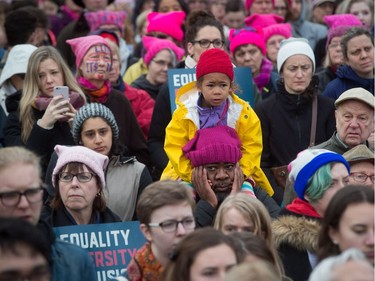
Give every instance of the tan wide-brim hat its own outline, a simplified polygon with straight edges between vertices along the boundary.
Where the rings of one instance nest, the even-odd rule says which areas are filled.
[[[354,163],[367,161],[370,162],[374,164],[375,159],[374,152],[369,149],[366,145],[362,144],[360,144],[351,149],[345,153],[343,155],[345,159],[350,163],[348,164],[354,164]]]

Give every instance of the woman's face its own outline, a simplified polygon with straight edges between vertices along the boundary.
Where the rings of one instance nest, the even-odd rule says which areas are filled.
[[[360,1],[362,2],[356,2],[352,4],[349,10],[349,13],[355,15],[362,23],[364,27],[368,29],[371,28],[373,21],[373,14],[370,8],[365,1]]]
[[[347,63],[360,77],[369,79],[374,77],[374,48],[373,44],[371,40],[368,36],[364,35],[360,35],[352,38],[347,43]]]
[[[332,182],[331,186],[327,189],[323,195],[323,197],[316,202],[310,202],[311,204],[317,212],[317,213],[323,217],[324,217],[325,212],[332,198],[337,192],[339,190],[345,186],[348,185],[349,181],[349,174],[345,165],[341,163],[336,163],[332,165],[331,172]]]
[[[270,0],[254,0],[254,1],[251,6],[249,12],[250,10],[250,14],[268,14],[272,13],[273,8],[272,1]]]
[[[169,50],[163,50],[158,53],[155,56],[150,62],[148,66],[148,72],[146,76],[146,78],[151,84],[156,85],[160,85],[168,81],[168,70],[169,68],[173,68],[173,63],[172,56]]]
[[[285,39],[287,39],[283,36],[278,34],[272,36],[268,39],[266,47],[267,49],[267,56],[271,62],[275,65],[277,64],[277,56],[280,46],[280,42]]]
[[[342,215],[341,220],[340,218],[338,229],[331,228],[329,231],[329,235],[333,242],[339,246],[340,252],[350,248],[356,248],[362,251],[370,262],[374,265],[374,205],[369,203],[359,203],[357,204],[353,204],[348,206]]]
[[[341,36],[337,37],[333,37],[329,45],[328,46],[328,52],[330,64],[332,66],[338,66],[344,63],[344,59],[341,46]]]
[[[234,232],[247,232],[254,233],[255,229],[255,227],[253,221],[252,222],[250,218],[245,217],[240,211],[233,207],[223,213],[222,218],[221,229],[220,229],[223,233],[227,235]]]
[[[161,0],[158,8],[158,12],[162,13],[166,13],[176,11],[181,11],[182,9],[182,8],[180,4],[177,0]]]
[[[190,281],[218,281],[222,280],[228,270],[237,264],[236,256],[232,248],[225,244],[221,244],[210,248],[207,248],[198,253],[190,268]]]
[[[112,65],[111,70],[109,74],[109,79],[111,83],[116,83],[119,78],[120,72],[120,61],[118,56],[116,55],[118,54],[113,54],[112,59]]]
[[[198,31],[194,40],[197,43],[188,42],[187,47],[188,52],[191,57],[197,62],[198,62],[201,54],[206,50],[214,48],[213,44],[210,44],[208,48],[202,48],[198,42],[198,41],[203,40],[207,40],[211,41],[218,40],[223,40],[220,33],[219,29],[213,26],[205,26]],[[224,50],[224,44],[220,49]]]
[[[284,80],[284,84],[286,89],[288,93],[293,94],[302,94],[306,89],[310,83],[313,73],[313,69],[312,62],[307,56],[303,55],[293,55],[286,60],[283,65],[282,68],[281,76]]]
[[[82,61],[80,68],[79,68],[84,78],[85,78],[90,82],[95,85],[102,86],[105,80],[109,79],[109,75],[111,68],[111,52],[109,48],[105,45],[101,44],[102,45],[97,45],[90,48],[85,55]]]
[[[59,181],[59,188],[61,199],[66,209],[73,213],[81,213],[86,210],[92,211],[93,203],[96,196],[100,191],[97,181],[95,176],[93,175],[91,179],[87,182],[82,182],[78,181],[77,176],[74,176],[71,182],[67,182]],[[84,164],[78,173],[91,173]],[[65,173],[76,174],[73,172],[68,172],[67,167],[61,171]]]
[[[236,65],[237,66],[242,66],[249,67],[251,68],[253,77],[257,77],[260,73],[261,66],[263,58],[263,54],[257,46],[251,44],[247,44],[239,47],[235,50],[233,58]]]
[[[281,16],[285,19],[287,12],[288,8],[287,7],[286,1],[282,0],[275,0],[275,4],[274,6],[273,13]]]
[[[44,96],[53,97],[53,90],[55,86],[64,86],[64,80],[63,75],[58,65],[53,59],[49,58],[41,62],[39,66],[38,72],[39,80],[39,89],[40,91]]]
[[[81,141],[82,145],[95,151],[101,154],[108,156],[110,152],[112,145],[112,130],[106,121],[100,117],[93,117],[88,119],[83,123],[81,133]]]
[[[170,254],[176,246],[185,236],[194,231],[194,227],[190,228],[185,228],[180,222],[174,232],[166,232],[160,227],[152,227],[141,225],[142,232],[143,232],[147,240],[151,242],[151,246],[154,252],[158,252],[160,256],[161,256],[167,259]],[[175,205],[167,205],[157,209],[152,212],[150,219],[150,223],[164,223],[170,221],[194,220],[193,210],[190,204],[186,201]]]

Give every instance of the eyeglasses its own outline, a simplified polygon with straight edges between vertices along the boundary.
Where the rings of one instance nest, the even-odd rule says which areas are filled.
[[[174,220],[170,220],[159,223],[149,223],[148,226],[153,227],[160,227],[163,231],[167,233],[171,233],[176,231],[179,223],[181,223],[183,227],[187,230],[189,230],[195,228],[195,221],[193,218],[189,217],[190,218],[186,218],[180,221]]]
[[[92,178],[94,176],[92,173],[86,172],[79,173],[75,174],[63,172],[59,176],[59,180],[62,182],[70,183],[73,179],[75,177],[77,177],[78,181],[81,183],[89,182]]]
[[[217,39],[211,41],[207,39],[203,39],[199,40],[195,40],[190,42],[194,44],[198,43],[200,47],[206,49],[212,44],[214,48],[221,48],[223,47],[225,42],[223,40]]]
[[[329,49],[334,49],[338,47],[340,47],[341,50],[341,43],[337,42],[333,42],[328,45]]]
[[[168,68],[172,68],[174,67],[172,63],[169,63],[165,61],[161,60],[153,60],[151,61],[155,62],[158,66],[163,67],[167,66]]]
[[[33,281],[44,281],[51,280],[51,274],[49,269],[48,266],[40,266],[35,269],[28,275],[26,276],[21,274],[17,272],[7,273],[0,274],[0,281],[26,281],[24,280]]]
[[[370,176],[364,173],[358,172],[352,172],[354,173],[350,173],[350,175],[354,180],[355,181],[361,183],[362,183],[366,182],[367,178],[371,178],[370,179],[373,184],[375,180],[375,175],[372,175]]]
[[[25,196],[29,203],[31,204],[39,202],[42,200],[44,189],[43,187],[39,187],[35,188],[31,188],[24,191],[25,192],[13,191],[0,193],[0,199],[3,205],[7,206],[8,207],[13,207],[18,205],[22,196]]]

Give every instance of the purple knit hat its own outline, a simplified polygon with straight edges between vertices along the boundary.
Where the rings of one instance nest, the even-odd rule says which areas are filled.
[[[145,53],[143,57],[144,62],[145,62],[147,66],[155,56],[161,51],[165,49],[168,49],[174,52],[175,56],[176,54],[177,61],[180,61],[183,56],[185,52],[184,49],[180,48],[174,43],[170,40],[166,39],[160,39],[155,37],[147,36],[143,36],[142,41],[145,51]]]
[[[263,29],[264,35],[264,41],[267,45],[267,43],[270,38],[271,37],[275,35],[280,35],[285,37],[286,40],[292,36],[292,29],[290,24],[288,23],[283,23],[281,24],[276,24],[268,26]]]
[[[83,59],[87,52],[90,48],[96,45],[105,45],[109,50],[111,53],[111,49],[107,42],[103,37],[96,35],[90,35],[88,36],[80,37],[68,40],[66,42],[71,46],[72,50],[76,57],[76,68],[79,69]]]
[[[327,48],[331,41],[333,37],[340,37],[344,35],[349,28],[356,26],[362,26],[362,24],[360,20],[355,16],[351,14],[336,14],[332,15],[329,15],[324,17],[324,21],[327,25],[329,29],[327,36],[326,47]]]
[[[236,163],[242,158],[241,147],[241,142],[236,132],[233,128],[226,126],[217,126],[210,128],[206,128],[196,131],[194,138],[189,141],[182,149],[185,155],[191,162],[193,167],[196,167],[208,164],[223,162]]]
[[[103,25],[114,25],[118,27],[123,33],[124,29],[124,22],[126,18],[126,13],[122,11],[99,11],[95,12],[88,12],[84,13],[84,15],[90,27],[91,32],[98,29]]]
[[[182,27],[186,14],[182,11],[173,11],[175,12],[164,13],[152,12],[147,15],[148,26],[147,27],[147,33],[152,32],[160,32],[172,37],[173,38],[178,41],[182,41],[184,34]]]
[[[55,188],[55,184],[56,178],[61,171],[64,166],[69,163],[76,162],[84,164],[94,172],[100,179],[103,189],[105,186],[105,178],[104,171],[108,164],[109,160],[107,156],[98,153],[86,147],[82,146],[68,146],[56,145],[54,149],[58,156],[58,159],[52,175],[52,183]]]
[[[266,53],[266,47],[264,39],[263,31],[259,28],[254,28],[249,26],[238,30],[232,29],[230,30],[228,38],[230,42],[229,50],[233,56],[234,52],[239,46],[244,45],[251,44],[257,46],[261,51],[264,56]]]

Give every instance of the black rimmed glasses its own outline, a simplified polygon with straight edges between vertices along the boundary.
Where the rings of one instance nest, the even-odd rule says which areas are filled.
[[[195,227],[195,220],[191,216],[180,221],[174,220],[170,220],[158,223],[149,223],[148,226],[153,227],[160,227],[164,232],[169,233],[175,232],[177,230],[178,224],[180,224],[181,223],[184,228],[184,229],[188,230],[196,228]]]
[[[75,174],[65,172],[61,172],[59,176],[59,180],[62,182],[70,183],[73,179],[75,177],[77,177],[77,180],[81,183],[89,182],[92,178],[94,176],[92,173],[88,172],[83,172]]]
[[[214,48],[221,48],[223,47],[225,42],[223,40],[217,39],[211,41],[211,40],[206,39],[203,39],[199,40],[195,40],[190,42],[194,44],[198,43],[200,47],[205,49],[209,48],[210,44],[212,44]]]
[[[370,176],[364,173],[360,172],[353,172],[349,174],[351,175],[350,176],[354,179],[353,180],[357,182],[362,183],[366,182],[367,178],[371,178],[370,179],[373,184],[375,180],[375,175],[372,175]]]
[[[0,199],[3,205],[9,207],[14,207],[18,205],[21,199],[21,196],[25,196],[29,203],[32,204],[37,203],[42,201],[44,189],[43,187],[38,187],[34,188],[29,188],[22,192],[16,191],[11,191],[0,193]]]

